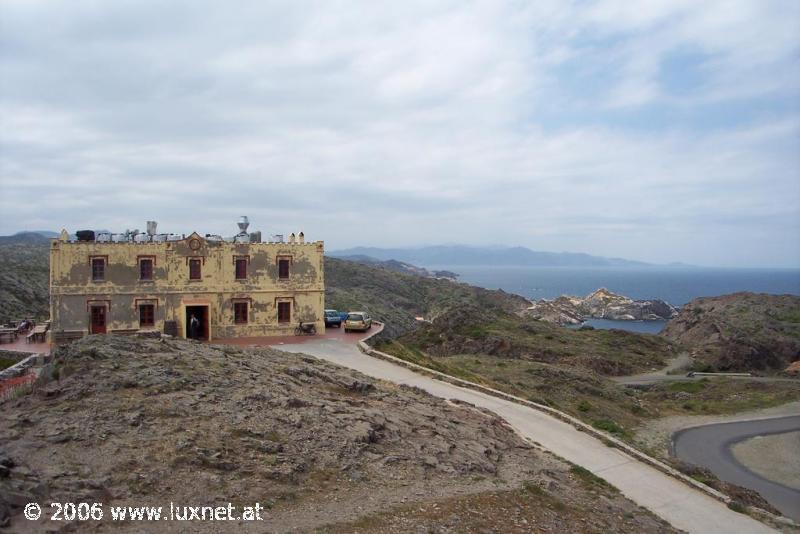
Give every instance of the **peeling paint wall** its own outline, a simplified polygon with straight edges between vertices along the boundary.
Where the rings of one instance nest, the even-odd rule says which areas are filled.
[[[52,241],[50,269],[51,318],[53,331],[90,331],[90,305],[106,305],[107,332],[139,329],[139,303],[154,304],[155,325],[147,329],[163,330],[165,321],[177,321],[179,335],[185,335],[185,310],[187,305],[203,305],[208,307],[210,333],[212,338],[281,335],[291,333],[299,321],[314,322],[319,332],[324,332],[324,242],[302,243],[259,243],[247,244],[209,241],[195,233],[182,240],[159,243],[113,243]],[[248,303],[248,324],[234,324],[234,305],[236,301]],[[290,323],[278,323],[277,304],[279,300],[292,302]],[[140,280],[139,260],[146,258],[153,261],[153,280]],[[92,258],[105,260],[105,277],[100,282],[92,279]],[[279,279],[278,257],[290,259],[289,279]],[[246,279],[236,280],[235,262],[237,258],[247,261]],[[189,262],[193,258],[201,264],[201,279],[191,281]]]

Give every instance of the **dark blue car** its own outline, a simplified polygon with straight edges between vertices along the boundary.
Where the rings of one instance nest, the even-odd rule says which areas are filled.
[[[326,327],[330,327],[334,326],[337,327],[341,327],[343,319],[341,313],[336,310],[328,309],[324,311],[324,319]],[[346,318],[347,313],[344,313]]]

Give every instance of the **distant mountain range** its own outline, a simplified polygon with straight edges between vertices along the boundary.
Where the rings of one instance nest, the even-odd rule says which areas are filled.
[[[367,257],[382,261],[396,260],[426,267],[433,266],[458,266],[481,265],[509,266],[597,267],[641,267],[654,265],[648,263],[617,258],[609,258],[580,253],[563,252],[559,253],[536,251],[523,247],[483,247],[460,245],[442,245],[413,248],[392,248],[358,247],[326,253],[335,257]]]
[[[519,266],[588,267],[636,267],[653,266],[654,264],[618,258],[595,256],[583,253],[560,252],[560,253],[536,251],[522,247],[449,245],[438,245],[425,247],[405,248],[358,247],[328,252],[327,255],[365,264],[394,261],[423,267],[436,266],[467,266],[474,265]],[[23,231],[10,236],[0,236],[0,243],[45,243],[51,238],[58,237],[58,232],[48,231]],[[398,272],[409,271],[397,265],[382,265]],[[686,267],[686,265],[676,263],[669,265]]]

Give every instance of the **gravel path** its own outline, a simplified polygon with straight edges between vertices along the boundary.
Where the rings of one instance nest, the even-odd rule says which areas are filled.
[[[800,491],[800,431],[754,437],[738,443],[732,447],[733,454],[737,461],[746,466],[750,470],[767,479]]]

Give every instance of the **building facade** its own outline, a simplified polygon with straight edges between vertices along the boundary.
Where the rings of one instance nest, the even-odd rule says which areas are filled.
[[[318,332],[324,332],[324,246],[322,241],[305,243],[302,237],[284,242],[237,242],[220,238],[206,238],[195,233],[187,237],[157,241],[151,236],[149,240],[102,241],[93,239],[71,240],[64,231],[60,237],[52,240],[50,251],[50,298],[51,330],[53,339],[96,333],[124,333],[153,330],[189,338],[191,317],[195,316],[199,322],[193,333],[205,340],[225,338],[284,335],[292,333],[299,322],[314,323]]]

